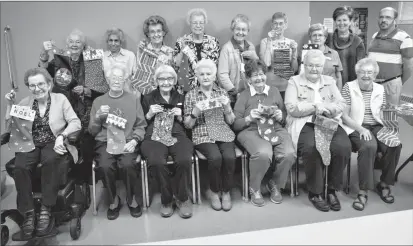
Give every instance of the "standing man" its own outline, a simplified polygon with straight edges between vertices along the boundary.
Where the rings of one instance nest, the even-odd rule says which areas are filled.
[[[380,30],[373,35],[373,39],[368,49],[368,57],[376,60],[380,69],[379,73],[375,82],[383,85],[384,86],[388,103],[396,106],[399,102],[402,86],[412,75],[413,67],[413,42],[410,36],[404,31],[397,28],[396,21],[398,13],[393,7],[386,7],[380,11],[378,23]]]

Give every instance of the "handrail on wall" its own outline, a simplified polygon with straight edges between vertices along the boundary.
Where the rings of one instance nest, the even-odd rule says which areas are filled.
[[[15,82],[13,78],[11,57],[10,42],[10,35],[11,27],[7,25],[4,29],[5,44],[6,50],[7,58],[9,73],[10,83],[13,90],[18,90],[18,86]]]

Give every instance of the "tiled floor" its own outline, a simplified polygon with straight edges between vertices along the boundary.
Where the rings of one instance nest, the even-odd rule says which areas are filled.
[[[364,212],[355,211],[351,206],[357,191],[356,185],[357,181],[356,155],[352,155],[352,190],[348,196],[343,191],[339,195],[342,206],[342,211],[325,213],[317,211],[307,199],[307,194],[301,188],[299,197],[290,198],[286,193],[283,203],[278,205],[271,203],[267,197],[267,205],[261,208],[256,207],[242,201],[239,188],[232,191],[234,204],[233,209],[229,212],[218,212],[211,209],[205,196],[201,205],[194,205],[194,215],[191,219],[183,220],[176,213],[170,218],[166,219],[159,216],[160,197],[157,193],[152,200],[152,205],[139,219],[132,218],[129,214],[128,208],[124,206],[118,219],[114,221],[107,221],[106,216],[106,209],[104,189],[100,189],[100,184],[97,190],[100,197],[99,214],[94,217],[90,208],[82,220],[82,233],[78,241],[74,241],[70,238],[68,225],[64,225],[59,228],[61,232],[57,237],[47,239],[37,243],[44,245],[114,245],[161,241],[235,233],[312,223],[405,210],[413,208],[413,163],[409,164],[399,176],[399,181],[393,189],[396,200],[394,204],[390,205],[383,203],[376,193],[370,192],[367,206]],[[401,164],[413,151],[411,140],[413,136],[413,130],[403,121],[401,125],[401,138],[404,145],[400,160]],[[2,208],[15,208],[15,194],[12,180],[8,178],[9,192],[2,201]],[[7,221],[12,233],[16,231],[16,226],[12,221]],[[19,242],[9,242],[10,245],[20,245],[25,243]],[[305,177],[302,172],[299,178],[303,184]],[[120,183],[119,187],[123,192],[123,187]]]

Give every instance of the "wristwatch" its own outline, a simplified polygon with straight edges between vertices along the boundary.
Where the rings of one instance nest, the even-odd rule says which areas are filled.
[[[64,141],[67,137],[67,134],[63,133],[60,133],[60,135],[59,133],[57,137],[62,136]]]

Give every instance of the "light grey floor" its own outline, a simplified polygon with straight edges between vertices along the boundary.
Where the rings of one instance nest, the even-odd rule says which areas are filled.
[[[355,211],[351,206],[357,192],[357,183],[358,179],[356,162],[357,156],[353,153],[352,160],[352,186],[351,193],[347,196],[343,191],[338,195],[342,205],[342,211],[323,213],[315,209],[307,199],[307,193],[301,189],[298,197],[290,198],[289,194],[285,194],[283,203],[278,205],[271,203],[266,195],[267,206],[259,208],[242,201],[239,189],[234,189],[232,193],[234,204],[233,208],[230,212],[216,211],[212,210],[204,192],[203,205],[194,205],[194,216],[190,219],[185,220],[180,218],[177,213],[167,220],[159,215],[160,201],[160,194],[155,194],[150,208],[139,218],[131,218],[128,208],[124,206],[118,219],[114,221],[107,221],[106,216],[107,205],[105,201],[105,189],[101,189],[101,183],[99,182],[97,191],[100,198],[99,212],[98,216],[93,216],[90,208],[82,220],[82,233],[78,241],[71,241],[68,224],[60,227],[60,235],[37,243],[44,245],[116,245],[179,239],[217,235],[298,225],[370,215],[404,210],[413,209],[413,163],[409,164],[402,172],[399,177],[399,181],[392,190],[396,200],[393,205],[383,203],[375,192],[370,192],[367,206],[364,212]],[[413,151],[411,140],[413,136],[413,131],[405,122],[401,122],[401,138],[404,145],[400,160],[400,165]],[[8,194],[2,199],[2,208],[14,208],[16,196],[11,178],[8,177]],[[10,227],[11,233],[17,230],[16,225],[9,220],[5,223]],[[300,173],[300,183],[304,183],[305,175]],[[124,194],[123,184],[118,185],[124,199]],[[24,242],[9,242],[10,245],[22,245]],[[200,178],[205,180],[205,174]]]

